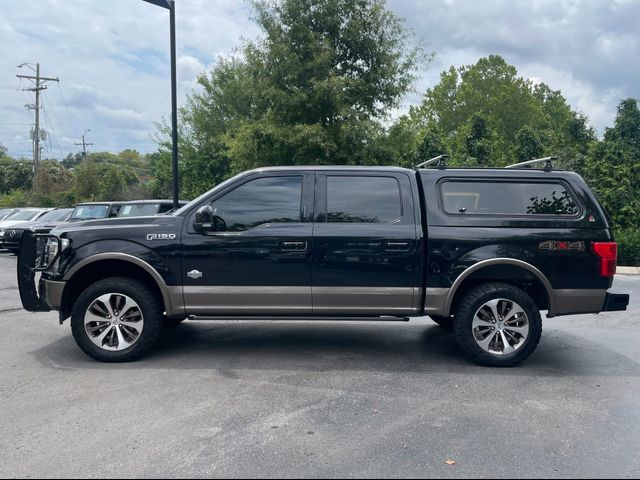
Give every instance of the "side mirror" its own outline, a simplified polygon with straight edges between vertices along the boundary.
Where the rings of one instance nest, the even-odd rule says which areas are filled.
[[[196,213],[193,227],[195,231],[205,234],[209,232],[215,232],[226,231],[226,223],[220,216],[213,214],[213,209],[211,205],[204,205]]]
[[[196,213],[195,218],[193,225],[194,230],[200,233],[206,233],[214,230],[213,221],[213,211],[211,205],[205,205],[200,207]]]

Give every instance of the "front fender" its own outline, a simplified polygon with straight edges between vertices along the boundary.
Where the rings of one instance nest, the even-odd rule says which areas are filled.
[[[56,278],[63,281],[68,281],[81,269],[88,264],[101,260],[125,260],[135,264],[145,269],[160,282],[166,285],[179,285],[179,279],[176,274],[180,269],[179,245],[163,244],[159,240],[153,249],[136,242],[124,240],[103,240],[89,243],[77,247],[73,244],[68,256],[62,259]]]

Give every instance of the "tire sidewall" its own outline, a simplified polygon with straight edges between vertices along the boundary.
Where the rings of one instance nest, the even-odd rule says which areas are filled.
[[[82,292],[72,308],[71,323],[72,332],[77,344],[87,355],[104,362],[123,362],[135,360],[147,353],[157,342],[162,326],[162,308],[152,291],[143,283],[133,279],[115,277],[98,281]],[[121,351],[110,351],[100,348],[91,341],[85,329],[84,320],[87,309],[100,296],[109,293],[123,294],[131,298],[138,304],[144,319],[144,326],[139,338],[133,346]]]
[[[454,331],[458,342],[462,348],[471,358],[476,363],[487,366],[508,367],[518,365],[532,354],[540,341],[542,329],[542,321],[539,309],[533,300],[526,292],[512,285],[499,283],[482,285],[471,290],[464,296],[456,311],[454,325]],[[517,351],[507,355],[497,355],[487,352],[481,348],[475,340],[472,325],[475,314],[486,302],[499,298],[504,298],[515,302],[521,306],[526,313],[529,323],[529,335],[524,344]]]

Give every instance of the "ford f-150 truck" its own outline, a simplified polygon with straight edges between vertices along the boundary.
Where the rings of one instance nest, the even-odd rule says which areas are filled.
[[[477,364],[512,367],[532,354],[541,337],[543,310],[547,317],[626,309],[630,296],[609,292],[616,267],[616,248],[607,215],[583,180],[575,173],[548,169],[455,169],[442,167],[413,170],[391,167],[276,167],[248,171],[222,183],[172,214],[148,217],[99,220],[62,225],[47,235],[24,235],[17,267],[23,307],[31,311],[58,310],[61,323],[70,316],[73,337],[88,355],[105,362],[131,361],[145,355],[156,343],[164,325],[184,320],[247,319],[369,320],[402,321],[426,315],[453,332],[462,350]]]

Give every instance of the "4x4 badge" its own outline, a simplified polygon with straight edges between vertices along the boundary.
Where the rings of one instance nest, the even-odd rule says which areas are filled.
[[[585,251],[585,245],[583,241],[553,241],[551,240],[549,241],[542,242],[538,245],[539,249],[554,251]]]
[[[203,276],[202,272],[201,272],[197,270],[193,270],[189,272],[186,275],[192,279],[196,280],[202,277]]]

